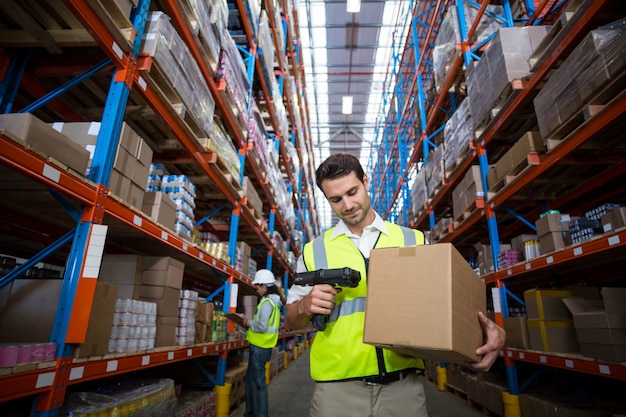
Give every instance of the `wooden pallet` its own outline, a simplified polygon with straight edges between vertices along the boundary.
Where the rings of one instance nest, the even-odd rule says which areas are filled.
[[[463,212],[463,213],[458,215],[454,220],[454,228],[458,227],[477,210],[484,208],[484,197],[476,197],[472,202]]]
[[[475,144],[471,141],[465,145],[461,150],[451,165],[445,167],[445,178],[452,176],[459,166],[463,164],[468,157],[474,156],[475,152]]]
[[[532,166],[539,165],[541,161],[541,157],[539,153],[530,151],[526,158],[522,159],[501,178],[493,184],[490,184],[488,192],[489,200],[508,185],[514,182],[520,175],[525,173]]]

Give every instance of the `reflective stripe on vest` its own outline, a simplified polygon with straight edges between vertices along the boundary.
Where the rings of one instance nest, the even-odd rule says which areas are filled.
[[[255,332],[251,329],[247,329],[246,338],[249,343],[261,348],[273,348],[277,344],[280,326],[280,314],[277,313],[279,310],[278,306],[268,297],[264,297],[258,305],[257,310],[254,317],[254,321],[258,321],[260,312],[263,304],[269,302],[272,307],[272,312],[268,320],[267,329],[265,333],[259,333]]]
[[[328,325],[325,331],[317,333],[311,349],[311,377],[317,381],[331,381],[368,376],[378,374],[378,366],[375,347],[362,343],[363,335],[367,286],[365,259],[347,235],[341,235],[331,240],[334,228],[305,245],[303,253],[306,266],[311,270],[348,267],[359,270],[361,274],[361,280],[357,288],[344,288],[336,297],[336,305],[329,317]],[[421,232],[385,222],[389,234],[381,234],[375,248],[406,246],[425,243]],[[383,348],[383,355],[387,372],[411,368],[423,368],[423,363],[421,359],[403,356]]]

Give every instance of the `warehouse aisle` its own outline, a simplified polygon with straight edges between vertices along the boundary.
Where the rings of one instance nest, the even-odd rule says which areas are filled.
[[[309,351],[307,351],[290,364],[288,368],[280,373],[272,382],[268,388],[269,394],[269,411],[270,417],[308,417],[309,405],[313,392],[314,384],[309,375]],[[480,417],[484,415],[448,393],[442,392],[437,389],[436,385],[431,382],[424,381],[426,392],[429,417]],[[244,417],[245,405],[241,405],[230,417]]]

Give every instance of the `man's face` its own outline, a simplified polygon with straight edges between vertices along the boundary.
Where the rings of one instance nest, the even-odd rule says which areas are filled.
[[[368,180],[367,176],[364,177],[364,183],[361,182],[353,172],[348,175],[340,178],[324,180],[321,185],[321,187],[334,212],[349,226],[365,226],[369,224],[361,224],[373,214],[370,203],[370,198],[367,192]]]

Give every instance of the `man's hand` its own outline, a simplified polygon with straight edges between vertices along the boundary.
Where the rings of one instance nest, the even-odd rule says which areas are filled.
[[[342,290],[327,284],[314,285],[310,292],[302,299],[286,306],[287,314],[287,320],[290,327],[295,330],[303,329],[309,325],[311,316],[315,314],[321,314],[325,315],[330,313],[335,304],[335,296]]]
[[[506,338],[506,333],[504,329],[500,327],[494,322],[486,317],[483,313],[479,311],[478,316],[485,337],[486,343],[476,350],[476,354],[482,357],[481,361],[476,363],[468,363],[467,366],[471,369],[475,371],[487,372],[495,361],[499,355],[500,351],[504,345]]]

